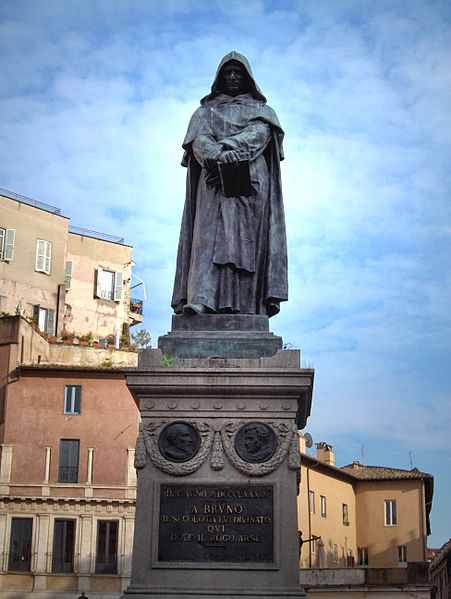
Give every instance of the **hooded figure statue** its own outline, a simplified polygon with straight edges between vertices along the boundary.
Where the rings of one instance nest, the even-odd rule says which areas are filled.
[[[254,79],[247,58],[236,52],[231,52],[222,59],[209,95],[201,99],[201,105],[191,118],[183,145],[185,151],[182,164],[188,168],[185,205],[179,243],[172,306],[176,313],[225,313],[274,315],[278,312],[280,302],[287,300],[287,260],[285,227],[280,174],[280,162],[283,158],[282,142],[284,134],[276,115],[266,102]],[[250,184],[247,194],[234,197],[227,197],[222,187],[219,167],[226,162],[233,168],[243,159],[248,161]]]

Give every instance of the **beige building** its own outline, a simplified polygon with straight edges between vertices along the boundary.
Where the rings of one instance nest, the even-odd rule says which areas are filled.
[[[130,293],[133,262],[131,255],[132,248],[123,243],[123,239],[75,227],[69,224],[69,219],[61,214],[59,209],[4,190],[0,190],[0,312],[12,314],[20,313],[34,319],[41,331],[50,336],[60,336],[64,333],[75,333],[78,337],[91,336],[95,338],[113,337],[117,346],[122,335],[123,342],[129,341],[129,327],[142,321],[142,300],[130,298]]]
[[[334,453],[331,446],[322,442],[317,444],[317,458],[306,454],[305,440],[301,435],[301,449],[302,459],[300,491],[298,501],[298,515],[303,541],[300,558],[300,568],[316,568],[320,563],[320,540],[321,536],[323,567],[339,568],[356,566],[366,568],[383,568],[406,567],[409,563],[427,562],[427,536],[430,532],[429,521],[433,491],[433,477],[416,469],[406,470],[374,466],[365,466],[357,462],[341,468],[335,467]]]

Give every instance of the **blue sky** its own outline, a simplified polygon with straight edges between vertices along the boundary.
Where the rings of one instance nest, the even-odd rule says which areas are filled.
[[[233,48],[249,57],[258,84],[277,113],[286,134],[282,173],[288,237],[290,300],[271,321],[271,330],[293,347],[302,349],[302,364],[316,368],[312,414],[306,427],[316,440],[333,444],[339,467],[357,459],[367,464],[409,468],[413,465],[436,476],[430,546],[439,546],[451,536],[451,483],[450,404],[451,370],[450,259],[451,3],[444,0],[335,0],[261,1],[171,0],[164,2],[128,0],[6,0],[0,4],[0,56],[3,76],[0,80],[0,186],[60,207],[72,224],[124,237],[134,247],[135,273],[146,281],[145,325],[154,339],[170,330],[170,302],[179,229],[184,200],[185,170],[180,165],[181,145],[190,116],[210,87],[220,58]]]

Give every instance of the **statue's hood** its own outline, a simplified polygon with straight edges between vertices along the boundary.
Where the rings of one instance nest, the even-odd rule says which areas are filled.
[[[239,62],[245,69],[249,77],[250,85],[251,89],[250,90],[251,95],[256,99],[266,103],[266,99],[260,90],[253,76],[250,64],[245,56],[235,51],[232,51],[225,56],[221,61],[216,72],[215,78],[211,89],[211,93],[204,97],[201,101],[202,105],[206,101],[210,100],[220,93],[222,93],[222,91],[219,87],[220,72],[224,65],[233,60]]]

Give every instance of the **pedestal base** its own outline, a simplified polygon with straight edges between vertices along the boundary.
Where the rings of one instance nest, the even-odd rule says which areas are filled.
[[[137,504],[131,582],[122,599],[215,599],[241,599],[305,597],[304,589],[299,586],[298,535],[296,493],[300,468],[298,428],[302,428],[309,413],[313,381],[313,370],[299,368],[299,352],[295,350],[280,351],[272,358],[248,359],[165,359],[160,350],[144,350],[140,355],[138,368],[127,370],[127,384],[138,403],[142,420],[136,451],[138,474]]]
[[[209,357],[232,358],[256,358],[273,356],[282,346],[282,338],[269,332],[269,318],[264,315],[238,315],[216,314],[203,314],[201,315],[173,315],[172,320],[172,331],[159,339],[158,346],[165,355],[174,356],[180,358],[205,358]]]

